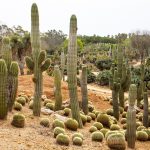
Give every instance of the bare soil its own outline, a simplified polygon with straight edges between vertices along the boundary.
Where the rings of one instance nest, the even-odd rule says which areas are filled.
[[[53,138],[53,132],[52,125],[48,128],[43,127],[39,124],[40,120],[40,118],[44,117],[48,117],[51,121],[51,125],[54,118],[54,117],[55,116],[51,115],[46,116],[42,114],[41,117],[34,117],[32,114],[32,110],[28,109],[28,104],[26,104],[21,112],[25,115],[26,120],[26,124],[24,128],[18,128],[11,126],[12,115],[17,112],[14,109],[13,112],[8,114],[8,116],[7,120],[2,121],[1,119],[0,124],[0,150],[82,150],[92,150],[90,149],[97,150],[106,150],[110,149],[106,146],[105,140],[102,142],[92,142],[91,139],[91,133],[88,132],[89,128],[92,124],[94,122],[88,123],[86,124],[83,129],[79,129],[78,131],[82,133],[84,135],[84,139],[82,147],[74,146],[71,141],[69,146],[61,146],[57,144],[55,138]],[[90,85],[89,92],[89,98],[92,102],[96,109],[101,110],[99,111],[104,111],[109,108],[111,108],[111,106],[108,101],[104,101],[107,97],[111,95],[109,88],[97,87],[99,89],[98,93],[96,89],[93,90],[92,87],[94,85]],[[34,86],[32,80],[32,75],[25,75],[23,76],[19,76],[19,84],[18,93],[24,92],[25,94],[29,95],[33,95]],[[54,81],[53,83],[53,78],[46,75],[44,75],[44,86],[43,90],[45,95],[49,98],[53,100],[54,100],[53,87]],[[150,150],[150,142],[136,142],[136,150]],[[63,100],[67,100],[69,98],[67,84],[63,82],[62,84],[62,88]],[[74,132],[66,129],[67,134],[69,135],[71,140],[71,136]],[[78,88],[78,92],[79,100],[81,100],[80,88]]]

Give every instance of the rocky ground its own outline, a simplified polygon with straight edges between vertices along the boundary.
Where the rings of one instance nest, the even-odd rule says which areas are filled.
[[[105,142],[105,140],[102,142],[92,142],[91,139],[91,133],[88,132],[89,128],[92,124],[94,122],[88,123],[86,124],[83,129],[79,129],[78,131],[82,133],[84,135],[84,139],[82,147],[74,146],[71,141],[69,146],[61,146],[57,144],[55,138],[53,138],[53,132],[52,125],[48,128],[46,128],[42,127],[39,123],[41,118],[46,116],[42,114],[40,118],[36,117],[33,117],[31,108],[30,110],[27,103],[21,112],[25,115],[26,120],[26,124],[24,128],[16,128],[11,125],[12,115],[17,112],[14,109],[12,113],[9,113],[7,120],[3,121],[0,121],[0,150],[82,150],[92,150],[90,149],[97,150],[108,150],[108,148]],[[100,110],[102,111],[107,109],[108,108],[112,107],[105,99],[112,94],[108,88],[97,87],[93,87],[93,85],[89,85],[91,86],[88,86],[89,92],[89,98],[92,102],[96,109]],[[33,91],[34,87],[32,80],[32,76],[30,75],[25,75],[23,76],[19,76],[19,86],[18,93],[23,92],[27,94],[28,95],[33,95]],[[53,87],[53,79],[46,75],[44,75],[44,94],[49,98],[53,100],[54,100]],[[136,142],[136,150],[150,150],[150,142]],[[63,100],[67,100],[68,98],[68,93],[67,84],[63,82],[62,87]],[[52,122],[55,117],[55,113],[50,114],[52,115],[47,115],[51,122],[52,124]],[[71,137],[71,136],[74,132],[66,129],[67,134]],[[79,88],[78,90],[79,100],[81,99],[80,90]],[[99,89],[97,92],[97,88]]]

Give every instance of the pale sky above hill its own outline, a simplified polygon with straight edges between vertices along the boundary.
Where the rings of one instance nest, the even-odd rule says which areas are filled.
[[[30,30],[30,23],[31,25],[30,17],[30,13],[32,2],[36,2],[38,6],[40,15],[40,28],[41,32],[53,29],[59,30],[60,28],[64,33],[68,34],[69,28],[69,21],[71,14],[76,14],[78,21],[78,34],[91,35],[95,34],[100,36],[116,34],[120,32],[124,32],[127,33],[132,32],[139,29],[144,30],[150,30],[150,0],[0,0],[0,21],[1,21],[9,26],[17,25],[21,25],[25,29]]]

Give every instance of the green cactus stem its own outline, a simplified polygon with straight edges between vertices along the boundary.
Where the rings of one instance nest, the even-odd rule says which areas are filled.
[[[143,91],[144,105],[143,119],[143,124],[147,129],[149,127],[148,116],[148,95],[147,91],[146,82],[144,82],[144,86],[143,89],[144,87]]]
[[[80,129],[81,128],[83,127],[80,115],[79,105],[78,101],[77,92],[77,76],[76,78],[77,72],[77,19],[75,15],[72,15],[70,21],[70,28],[69,39],[68,48],[67,63],[67,67],[68,81],[68,85],[70,100],[72,114],[72,118],[76,120],[79,124]]]
[[[113,76],[113,78],[111,82],[113,82],[111,84],[112,94],[113,106],[113,110],[114,116],[118,121],[119,119],[119,107],[118,96],[120,88],[120,83],[117,75],[118,75],[117,69],[116,71],[115,69]]]
[[[61,110],[62,106],[62,101],[61,86],[61,74],[58,66],[55,66],[54,69],[54,89],[55,101],[55,105],[54,109],[55,111],[60,110]]]
[[[32,58],[30,57],[26,57],[25,59],[27,67],[32,71],[33,71],[34,75],[33,80],[35,88],[34,91],[34,97],[33,108],[33,112],[34,116],[40,116],[41,108],[41,102],[42,88],[43,79],[42,74],[43,71],[47,70],[50,64],[50,59],[46,59],[46,53],[45,51],[41,51],[40,44],[40,40],[39,23],[39,19],[38,8],[36,4],[34,3],[32,4],[31,13],[31,38],[32,54]]]
[[[18,85],[18,75],[19,71],[18,64],[17,62],[12,62],[10,68],[9,72],[10,74],[10,79],[9,92],[10,92],[9,96],[8,107],[9,111],[12,111],[12,108],[15,101],[17,95]]]
[[[136,98],[137,98],[137,90],[136,85],[132,84],[131,83],[129,90],[129,105],[127,113],[127,139],[128,147],[131,148],[135,148],[136,134],[136,111],[134,107]]]
[[[6,89],[7,85],[7,67],[5,61],[2,59],[0,59],[0,84],[1,82],[0,87],[0,119],[6,119],[7,117],[7,112],[8,108],[7,103],[7,93]]]
[[[144,76],[145,68],[144,64],[141,64],[141,72],[140,70],[141,73],[139,86],[138,84],[137,89],[137,107],[140,107],[140,103],[143,98],[143,88]]]
[[[87,82],[87,68],[84,64],[84,66],[82,66],[82,72],[80,81],[81,83],[81,87],[82,101],[82,109],[86,116],[88,113],[88,97]]]
[[[63,50],[61,53],[61,75],[64,82],[65,79],[64,78],[65,76],[64,75],[65,63],[65,55]]]

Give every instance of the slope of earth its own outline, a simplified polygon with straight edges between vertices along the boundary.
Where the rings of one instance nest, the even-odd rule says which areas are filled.
[[[53,138],[53,135],[52,122],[54,119],[55,112],[51,115],[47,115],[47,116],[42,114],[40,118],[36,117],[33,117],[31,108],[30,110],[27,102],[27,104],[22,108],[24,109],[20,112],[25,115],[26,120],[26,124],[24,128],[16,128],[11,125],[11,121],[14,113],[17,111],[13,110],[13,112],[8,114],[8,116],[7,120],[2,121],[1,119],[0,124],[0,150],[92,150],[90,149],[97,150],[108,150],[108,148],[104,139],[104,142],[92,142],[91,139],[91,133],[88,131],[93,122],[89,123],[86,124],[83,129],[81,129],[77,130],[82,133],[84,135],[84,139],[83,144],[81,147],[75,146],[70,142],[70,146],[61,146],[57,144],[55,138]],[[105,93],[96,93],[89,91],[89,98],[92,102],[96,109],[103,111],[104,110],[111,107],[109,103],[103,100],[107,98],[107,92]],[[29,95],[33,95],[33,91],[34,87],[32,80],[32,76],[30,75],[26,75],[22,76],[19,76],[19,84],[18,93],[23,92]],[[49,98],[53,100],[54,100],[53,87],[53,78],[50,77],[46,75],[44,75],[44,86],[43,90],[45,95]],[[136,145],[136,150],[150,150],[150,143],[148,142],[137,142]],[[39,122],[41,117],[47,117],[51,120],[51,124],[49,128],[45,128],[41,126]],[[62,88],[63,100],[69,99],[68,98],[68,94],[67,85],[66,83],[62,83]],[[67,134],[69,135],[71,141],[71,137],[74,132],[69,130],[65,129]],[[81,99],[80,90],[79,88],[78,91],[79,99]]]

